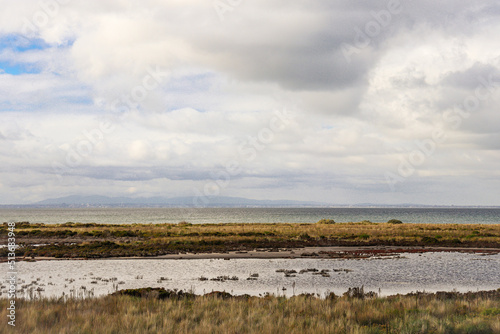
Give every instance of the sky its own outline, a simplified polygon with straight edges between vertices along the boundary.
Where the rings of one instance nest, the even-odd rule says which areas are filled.
[[[236,0],[110,0],[106,1],[62,0],[22,1],[0,0],[0,204],[26,204],[49,198],[77,195],[148,197],[153,196],[235,196],[259,199],[280,199],[317,201],[335,204],[373,203],[378,204],[479,205],[500,205],[500,3],[495,0],[418,1]]]

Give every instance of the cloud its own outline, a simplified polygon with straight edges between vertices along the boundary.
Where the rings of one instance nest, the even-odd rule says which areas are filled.
[[[227,163],[236,162],[240,168],[222,192],[236,196],[323,200],[335,202],[404,202],[442,203],[471,204],[499,204],[492,184],[497,184],[500,86],[500,42],[493,37],[500,27],[500,6],[494,1],[399,2],[395,0],[365,2],[243,1],[221,14],[210,1],[144,1],[140,3],[124,0],[99,2],[55,1],[40,3],[31,0],[21,2],[1,1],[0,26],[0,106],[1,202],[21,202],[75,193],[120,195],[131,192],[136,195],[191,195],[194,187],[201,189],[227,171]],[[386,172],[398,173],[398,166],[440,129],[447,137],[392,192],[385,179]],[[293,118],[277,129],[271,130],[276,111],[293,110]],[[470,110],[464,110],[484,80],[492,82],[480,91],[486,97]],[[470,186],[471,192],[460,198],[455,192]]]
[[[442,80],[442,84],[445,85],[468,90],[473,90],[479,86],[484,82],[492,81],[494,83],[500,83],[500,69],[493,64],[474,63],[472,66],[466,69],[453,72],[445,75],[445,76]]]

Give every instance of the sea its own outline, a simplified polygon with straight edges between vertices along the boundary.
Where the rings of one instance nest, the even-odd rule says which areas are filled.
[[[357,207],[313,208],[302,208],[0,208],[0,222],[23,222],[51,224],[72,222],[85,223],[124,224],[145,224],[176,223],[184,221],[194,224],[219,223],[314,223],[321,219],[332,219],[336,222],[358,222],[366,220],[373,222],[386,222],[391,219],[398,219],[405,223],[496,224],[500,223],[500,208],[460,208],[456,207],[438,208],[392,208],[363,208]]]

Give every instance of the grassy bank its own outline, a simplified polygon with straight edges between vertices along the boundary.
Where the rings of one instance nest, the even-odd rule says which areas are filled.
[[[125,294],[85,300],[38,300],[30,301],[16,300],[16,332],[23,333],[214,333],[500,333],[500,291],[461,294],[457,293],[423,294],[379,298],[348,295],[323,299],[307,296],[297,296],[290,298],[269,296],[265,297],[231,297],[222,293],[213,293],[205,296],[171,293],[166,295],[155,291],[130,291]],[[7,299],[0,299],[0,317],[6,318]],[[0,329],[2,333],[10,332],[5,322]]]
[[[222,252],[265,248],[270,249],[315,246],[374,246],[378,245],[401,246],[491,247],[500,247],[500,224],[489,225],[473,224],[412,224],[374,223],[367,221],[356,223],[334,223],[330,221],[322,221],[317,223],[305,224],[199,224],[194,225],[184,222],[176,224],[147,224],[115,225],[70,223],[60,224],[40,224],[16,223],[16,242],[24,246],[17,251],[17,256],[42,256],[71,258],[80,257],[89,258],[123,256],[153,256],[186,252]],[[7,235],[7,226],[4,222],[0,229],[0,237]],[[8,249],[1,249],[0,256],[5,257]],[[40,247],[33,247],[32,244],[48,244]]]

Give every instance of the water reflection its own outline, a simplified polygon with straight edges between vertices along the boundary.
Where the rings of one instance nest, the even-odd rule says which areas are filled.
[[[267,293],[291,296],[302,293],[316,293],[322,296],[330,292],[342,294],[350,287],[364,286],[365,291],[371,290],[386,295],[416,291],[429,291],[451,290],[466,291],[487,290],[500,288],[500,254],[486,255],[453,252],[447,253],[404,254],[400,257],[380,259],[232,259],[228,261],[220,259],[172,260],[148,259],[67,260],[55,261],[17,262],[19,286],[18,291],[20,297],[32,298],[40,296],[62,296],[93,297],[111,293],[118,289],[148,287],[161,287],[175,289],[193,290],[197,295],[213,291],[225,291],[234,294],[244,294],[257,295]],[[1,263],[2,271],[7,273],[7,263]],[[2,296],[6,297],[6,287],[2,287]]]

